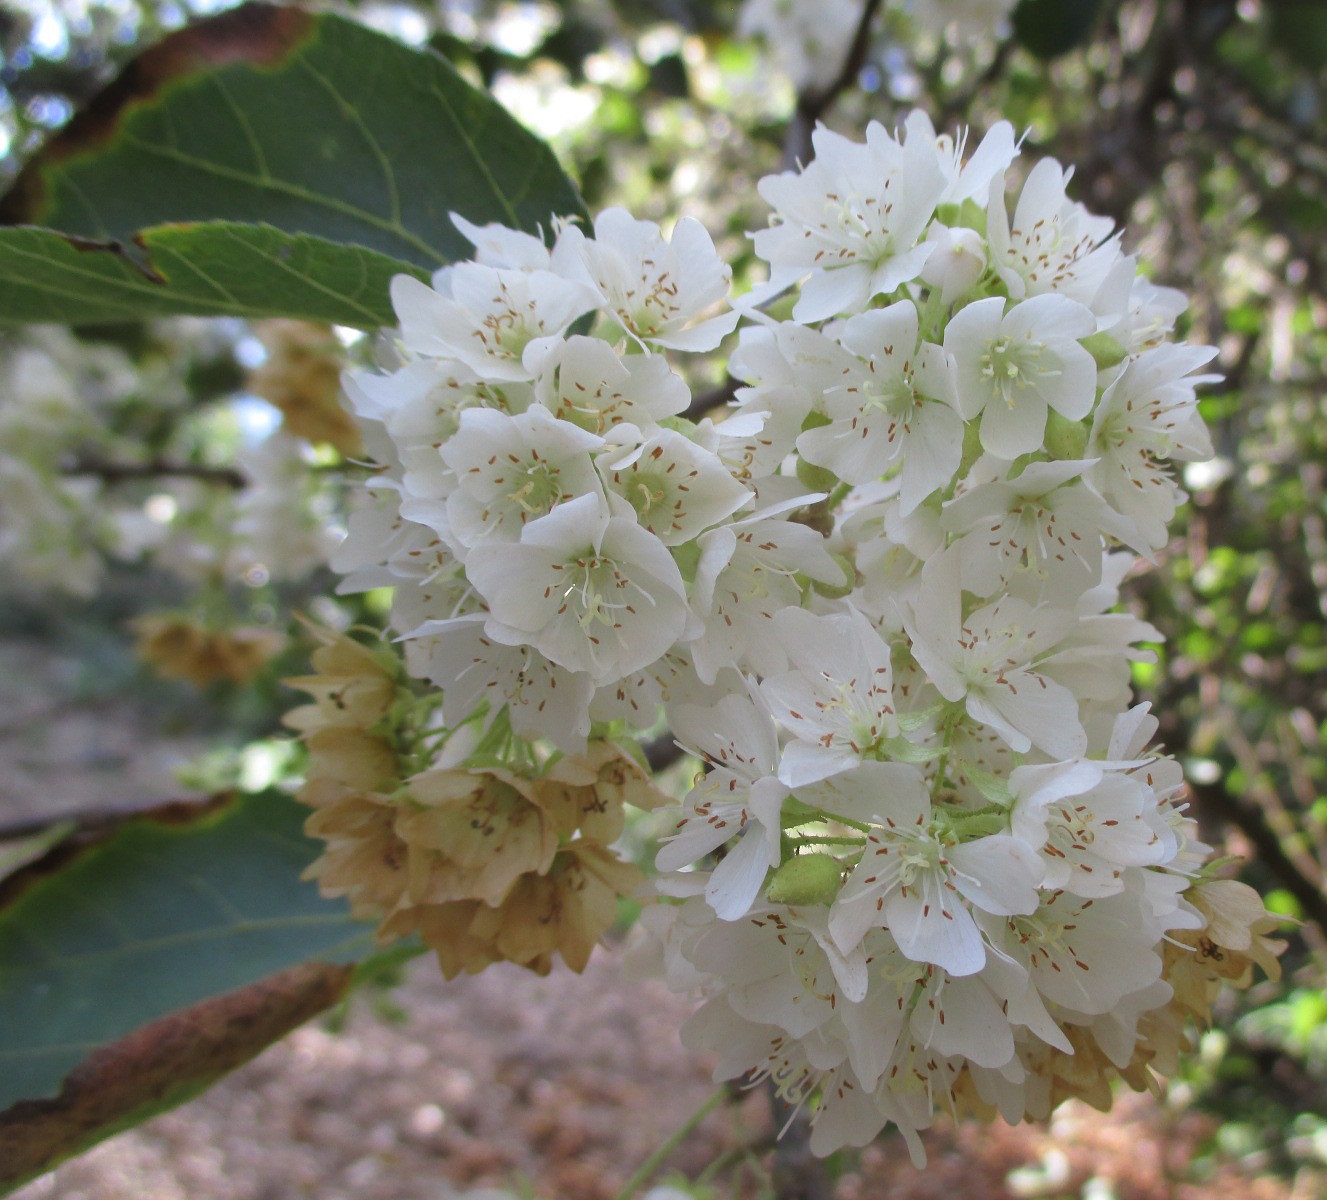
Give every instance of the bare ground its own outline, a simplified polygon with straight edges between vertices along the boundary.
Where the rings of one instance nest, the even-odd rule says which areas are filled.
[[[629,979],[613,953],[600,953],[581,977],[561,969],[543,979],[509,966],[445,983],[429,958],[412,963],[403,986],[388,994],[359,993],[345,1021],[308,1024],[192,1103],[118,1136],[14,1194],[19,1200],[497,1200],[483,1189],[526,1186],[540,1200],[612,1200],[633,1169],[713,1093],[707,1064],[681,1046],[677,1031],[690,1006],[657,982]],[[932,1165],[917,1173],[897,1138],[885,1140],[838,1166],[833,1200],[975,1200],[1034,1197],[1104,1200],[1316,1200],[1327,1197],[1325,1176],[1303,1169],[1294,1183],[1255,1174],[1264,1164],[1223,1160],[1208,1151],[1214,1120],[1149,1098],[1124,1095],[1108,1118],[1073,1104],[1062,1109],[1050,1127],[939,1127],[926,1138]],[[79,694],[78,663],[45,656],[34,645],[0,640],[0,823],[71,811],[132,807],[180,794],[170,772],[201,743],[149,736],[131,708]],[[716,1178],[714,1200],[755,1198],[773,1129],[765,1097],[759,1090],[712,1114],[664,1165],[694,1177],[721,1155],[740,1166]]]
[[[612,1200],[633,1168],[712,1093],[706,1064],[681,1046],[676,1031],[689,1006],[654,981],[630,980],[613,954],[603,954],[580,977],[560,969],[544,980],[509,966],[445,983],[430,960],[418,960],[391,999],[401,1013],[390,1020],[370,995],[361,994],[343,1028],[309,1024],[194,1102],[103,1144],[15,1194],[17,1200],[459,1200],[491,1187],[528,1185],[539,1200]],[[1193,1161],[1216,1126],[1209,1118],[1127,1094],[1108,1118],[1073,1104],[1062,1109],[1050,1128],[964,1125],[937,1129],[926,1138],[932,1165],[917,1173],[897,1140],[887,1139],[865,1151],[834,1184],[834,1200],[934,1200],[1082,1196],[1090,1200],[1306,1200],[1325,1195],[1323,1180],[1303,1173],[1297,1186],[1212,1160],[1197,1181]],[[693,1176],[719,1155],[748,1143],[764,1149],[771,1132],[765,1097],[757,1091],[711,1116],[665,1165]],[[756,1197],[756,1174],[750,1170],[721,1177],[716,1196]]]

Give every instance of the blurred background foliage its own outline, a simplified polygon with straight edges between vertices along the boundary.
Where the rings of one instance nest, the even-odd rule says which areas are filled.
[[[807,156],[814,120],[857,135],[871,118],[891,123],[918,104],[942,127],[1010,119],[1035,153],[1077,164],[1075,196],[1118,222],[1154,280],[1190,294],[1189,337],[1219,346],[1223,378],[1202,403],[1219,455],[1184,472],[1192,500],[1161,563],[1134,579],[1129,600],[1166,634],[1157,664],[1137,667],[1139,695],[1154,704],[1167,748],[1182,760],[1208,839],[1245,859],[1241,874],[1297,925],[1281,981],[1228,997],[1219,1032],[1208,1033],[1176,1095],[1221,1117],[1211,1150],[1299,1179],[1308,1196],[1327,1184],[1327,631],[1327,6],[1312,0],[1022,0],[1010,36],[947,45],[893,7],[875,11],[873,34],[845,88],[831,96],[800,95],[769,66],[768,48],[733,35],[739,5],[701,0],[391,3],[368,0],[346,6],[358,18],[414,44],[434,46],[555,147],[594,211],[613,202],[664,223],[686,213],[706,222],[743,285],[754,271],[745,231],[765,220],[754,185],[762,175]],[[150,509],[166,478],[226,494],[235,447],[264,409],[244,380],[268,351],[239,323],[180,322],[82,331],[61,353],[83,355],[81,393],[96,387],[95,357],[107,347],[137,371],[99,412],[102,431],[135,471],[106,472],[106,442],[67,451],[59,466]],[[269,759],[283,701],[276,680],[299,661],[289,652],[265,668],[254,686],[151,683],[133,661],[122,622],[144,604],[196,603],[197,579],[144,577],[131,556],[120,556],[94,598],[55,605],[7,577],[6,632],[75,642],[91,655],[99,688],[138,688],[164,721],[205,724],[229,750],[194,764],[192,783],[230,782]],[[223,6],[211,0],[12,0],[0,12],[0,191],[28,155],[141,46],[193,17]],[[224,554],[209,586],[260,626],[282,626],[289,608],[327,606],[333,578],[323,570],[278,586],[267,571],[236,576]],[[373,596],[341,605],[341,622],[372,617]],[[0,339],[0,365],[10,370],[23,340]],[[723,397],[722,363],[709,381]]]

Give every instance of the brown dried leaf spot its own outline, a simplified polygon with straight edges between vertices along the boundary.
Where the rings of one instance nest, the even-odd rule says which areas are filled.
[[[0,224],[43,224],[46,193],[44,172],[73,156],[102,147],[113,140],[126,114],[136,106],[152,101],[164,86],[206,69],[214,69],[239,62],[263,67],[278,65],[309,32],[315,17],[301,9],[252,1],[174,32],[136,57],[25,165],[8,194],[0,202]]]

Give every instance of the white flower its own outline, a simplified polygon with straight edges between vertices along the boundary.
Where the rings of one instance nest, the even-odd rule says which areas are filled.
[[[662,705],[707,702],[713,704],[731,691],[733,686],[727,676],[720,676],[720,681],[708,686],[699,681],[686,646],[679,644],[650,665],[598,689],[591,702],[590,714],[593,721],[621,720],[640,730],[653,729],[659,718],[659,710]]]
[[[1016,798],[1010,814],[1013,833],[1040,847],[1045,867],[1044,888],[1063,889],[1088,899],[1110,895],[1125,889],[1124,868],[1131,866],[1152,866],[1164,863],[1177,850],[1176,838],[1155,819],[1156,799],[1144,783],[1128,774],[1104,769],[1101,763],[1082,760],[1050,765],[1018,767],[1011,774],[1009,785]]]
[[[763,680],[760,688],[777,718],[796,739],[786,747],[779,771],[780,779],[793,788],[851,768],[882,741],[897,735],[898,725],[893,704],[890,649],[860,612],[821,616],[790,607],[774,615],[773,632],[788,654],[793,670]]]
[[[963,546],[961,580],[964,589],[988,597],[1029,575],[1038,581],[1037,594],[1045,599],[1069,604],[1100,580],[1104,531],[1124,540],[1136,539],[1136,531],[1094,492],[1076,481],[1092,464],[1091,459],[1030,463],[1014,479],[992,478],[971,487],[945,506],[940,525],[947,531],[959,536]]]
[[[1082,899],[1065,892],[1054,892],[1035,913],[1002,917],[980,912],[977,918],[993,951],[1015,962],[1027,972],[1029,983],[1043,999],[1085,1015],[1103,1014],[1115,1008],[1125,997],[1151,986],[1160,976],[1162,963],[1156,949],[1165,930],[1176,926],[1169,921],[1170,913],[1157,914],[1139,889],[1128,888],[1101,899]],[[1143,876],[1163,877],[1154,872],[1141,872]]]
[[[705,628],[691,646],[699,678],[710,683],[723,667],[738,666],[766,675],[783,670],[787,662],[783,649],[771,635],[773,616],[782,609],[800,606],[803,591],[798,575],[838,584],[844,581],[843,569],[826,550],[823,537],[807,526],[759,514],[708,531],[696,539],[701,551],[691,601]]]
[[[729,374],[749,385],[735,390],[737,406],[729,417],[715,427],[718,434],[736,445],[725,445],[720,451],[727,460],[739,460],[745,476],[764,476],[776,470],[793,448],[809,412],[818,405],[825,388],[834,382],[834,365],[843,357],[835,342],[823,334],[792,321],[743,327],[729,363]]]
[[[958,137],[937,133],[929,116],[918,108],[910,112],[905,121],[905,142],[917,141],[932,148],[948,183],[936,203],[958,205],[970,199],[986,200],[993,180],[1004,173],[1019,154],[1013,127],[1008,121],[1000,121],[992,125],[971,157],[964,161],[967,131],[962,131]]]
[[[603,436],[623,423],[644,430],[651,430],[661,419],[684,412],[690,403],[691,392],[662,355],[619,355],[610,344],[598,338],[571,336],[548,356],[534,387],[537,400],[562,420]]]
[[[630,520],[605,515],[598,496],[586,495],[558,506],[548,516],[527,526],[519,544],[480,544],[470,551],[466,561],[466,574],[487,603],[492,615],[484,630],[492,640],[509,645],[531,644],[556,665],[590,674],[598,685],[634,672],[657,659],[683,635],[689,616],[683,584],[674,561],[660,541]]]
[[[670,724],[681,745],[713,768],[699,778],[686,798],[676,832],[664,839],[656,858],[656,867],[667,872],[691,863],[737,838],[711,875],[705,889],[705,898],[722,920],[733,921],[745,916],[758,896],[768,870],[779,864],[782,803],[789,789],[777,779],[778,739],[771,713],[758,694],[731,693],[712,708],[681,704],[669,708]]]
[[[956,360],[958,377],[958,410],[966,420],[981,415],[981,445],[990,453],[1008,460],[1041,448],[1049,408],[1074,421],[1087,416],[1096,397],[1097,364],[1077,340],[1095,332],[1096,320],[1086,307],[1058,295],[1037,296],[1004,311],[1005,301],[998,297],[979,300],[964,307],[951,319],[945,331],[944,347]]]
[[[1078,716],[1075,695],[1035,667],[1036,662],[1069,634],[1074,625],[1073,613],[1045,605],[1035,608],[1025,601],[1005,596],[963,617],[959,581],[959,551],[950,550],[923,570],[920,585],[911,601],[906,625],[915,659],[946,701],[962,701],[970,718],[995,730],[1013,750],[1022,753],[1034,746],[1056,759],[1079,757],[1086,750],[1086,737]]]
[[[949,182],[937,159],[935,145],[914,137],[901,146],[878,122],[870,122],[863,146],[821,127],[813,133],[815,158],[802,172],[763,177],[757,189],[774,210],[775,225],[753,235],[755,252],[771,264],[771,282],[789,283],[811,272],[792,313],[797,321],[813,321],[861,310],[872,296],[890,293],[919,274],[931,252],[929,244],[917,244]]]
[[[927,237],[932,246],[932,251],[921,274],[922,281],[940,290],[941,304],[951,306],[966,295],[980,280],[986,269],[986,243],[982,235],[973,229],[962,227],[952,228],[936,223]]]
[[[961,461],[964,424],[955,408],[958,402],[953,361],[941,347],[918,340],[917,307],[908,299],[885,308],[864,313],[845,321],[836,334],[841,351],[830,342],[828,372],[823,372],[823,408],[831,423],[806,430],[797,439],[797,449],[808,462],[829,468],[847,483],[862,484],[880,477],[897,462],[900,466],[900,497],[904,516],[935,491],[948,486]]]
[[[712,350],[735,327],[739,315],[735,310],[702,320],[702,314],[727,296],[732,271],[717,253],[707,230],[697,221],[682,217],[666,241],[656,223],[634,219],[624,208],[609,208],[600,213],[594,224],[595,238],[589,239],[572,225],[564,229],[553,252],[555,268],[596,290],[600,301],[636,340],[674,349],[698,351]]]
[[[450,532],[458,545],[470,549],[485,540],[518,542],[526,525],[571,500],[593,495],[604,513],[608,510],[590,453],[604,446],[603,439],[555,417],[539,404],[515,417],[491,409],[471,408],[462,413],[457,433],[440,448],[439,455],[455,475],[455,485],[445,503]]]
[[[1007,833],[996,833],[962,842],[943,813],[934,813],[924,779],[916,768],[897,763],[865,762],[851,772],[827,781],[814,791],[816,803],[828,811],[870,824],[865,852],[831,908],[828,930],[841,950],[855,948],[873,927],[886,927],[908,959],[937,965],[957,977],[981,971],[987,954],[967,902],[988,913],[1010,914],[1035,912],[1042,869],[1034,847]]]
[[[1200,460],[1213,454],[1210,439],[1197,409],[1196,386],[1216,380],[1219,376],[1190,374],[1215,356],[1215,348],[1162,344],[1130,361],[1106,390],[1094,414],[1087,453],[1098,460],[1088,477],[1110,503],[1139,527],[1145,549],[1158,549],[1165,544],[1168,524],[1183,493],[1164,467],[1164,459]]]
[[[484,633],[487,613],[475,612],[453,618],[427,621],[406,635],[410,640],[412,670],[442,688],[444,721],[450,726],[459,725],[487,701],[486,726],[506,707],[515,734],[533,740],[546,737],[566,753],[583,752],[590,729],[589,706],[594,686],[588,674],[569,671],[552,663],[530,646],[512,646],[495,642]]]
[[[498,381],[526,381],[535,378],[544,357],[553,349],[565,329],[578,317],[595,307],[596,297],[590,289],[551,272],[502,270],[467,262],[443,268],[434,275],[432,288],[405,274],[392,278],[391,301],[400,322],[402,343],[410,353],[429,358],[458,358],[483,378]]]
[[[1072,173],[1052,159],[1043,159],[1034,166],[1023,186],[1011,222],[1005,203],[1003,176],[997,178],[990,191],[987,230],[992,265],[1015,301],[1053,291],[1091,307],[1121,257],[1117,237],[1111,238],[1111,219],[1092,215],[1082,205],[1068,199],[1065,190]]]
[[[751,492],[734,479],[719,458],[679,433],[661,428],[643,443],[629,450],[602,454],[599,466],[610,497],[624,501],[641,525],[668,546],[677,546],[691,540],[704,529],[730,516],[751,499]]]
[[[461,413],[474,406],[515,413],[523,411],[530,404],[530,385],[516,382],[492,383],[480,379],[468,366],[456,360],[416,359],[387,376],[359,370],[344,373],[342,385],[356,412],[368,421],[382,422],[403,468],[401,479],[403,491],[420,500],[444,500],[454,484],[454,477],[437,451],[458,430]]]
[[[458,230],[475,248],[474,261],[489,267],[530,271],[551,269],[551,255],[542,238],[495,223],[478,226],[452,211],[449,217]]]

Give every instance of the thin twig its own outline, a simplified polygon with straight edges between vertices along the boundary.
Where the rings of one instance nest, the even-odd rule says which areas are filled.
[[[681,1126],[651,1153],[617,1194],[616,1200],[630,1200],[658,1171],[669,1154],[675,1149],[702,1123],[706,1116],[729,1098],[729,1090],[726,1084],[716,1090]]]
[[[832,82],[819,91],[803,93],[798,96],[796,108],[785,136],[781,168],[787,170],[810,160],[812,152],[811,135],[817,124],[836,101],[840,94],[855,82],[866,59],[870,44],[871,27],[882,0],[867,0],[848,52],[838,74]]]
[[[687,420],[697,421],[714,409],[722,407],[732,402],[736,390],[740,382],[729,375],[722,385],[694,396],[690,404],[681,415]]]
[[[135,480],[171,477],[190,478],[238,490],[248,486],[248,481],[242,473],[232,468],[210,466],[159,459],[138,463],[120,463],[90,458],[79,458],[71,461],[62,467],[62,474],[77,476],[91,476],[110,484]]]

